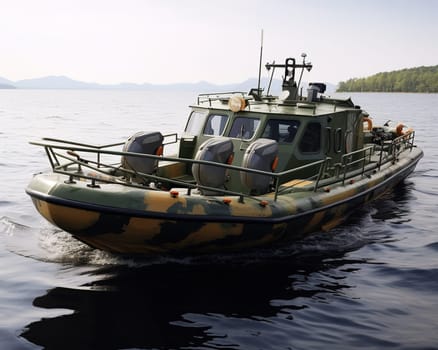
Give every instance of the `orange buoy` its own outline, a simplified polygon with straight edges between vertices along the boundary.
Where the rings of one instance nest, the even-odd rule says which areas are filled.
[[[363,117],[363,122],[365,123],[366,121],[367,125],[367,130],[370,131],[372,130],[373,126],[372,119],[371,119],[367,117]]]
[[[413,128],[409,128],[405,131],[402,130],[407,127],[407,126],[401,123],[399,123],[396,127],[396,135],[399,136],[405,135],[411,133],[413,130]]]

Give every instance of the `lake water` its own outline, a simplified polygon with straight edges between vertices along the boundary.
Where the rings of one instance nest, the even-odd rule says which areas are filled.
[[[118,142],[141,130],[180,131],[184,127],[189,104],[195,101],[195,94],[176,92],[168,95],[147,91],[66,91],[0,90],[1,189],[0,208],[0,349],[343,349],[438,349],[438,144],[437,140],[438,94],[351,94],[354,102],[365,107],[375,121],[405,121],[416,130],[417,143],[426,153],[416,170],[405,182],[377,201],[357,211],[342,225],[327,233],[317,233],[304,240],[276,250],[263,249],[253,253],[202,257],[129,259],[94,250],[83,245],[49,224],[37,214],[24,190],[33,173],[49,168],[43,149],[29,145],[27,141],[47,136],[98,144]]]

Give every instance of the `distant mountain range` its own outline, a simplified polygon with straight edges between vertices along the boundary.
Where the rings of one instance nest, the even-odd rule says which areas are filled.
[[[197,92],[244,91],[248,91],[252,88],[257,88],[258,82],[256,78],[252,78],[240,83],[219,85],[203,81],[195,83],[159,84],[151,84],[147,83],[139,84],[131,83],[109,84],[90,83],[74,80],[65,76],[48,76],[39,78],[22,80],[14,82],[0,77],[0,89],[100,89],[147,90],[185,90]],[[272,88],[271,92],[275,94],[279,93],[282,81],[276,80],[271,83]],[[335,85],[331,84],[327,84],[327,91],[331,92],[335,91]],[[268,79],[264,78],[261,82],[262,87],[268,87]],[[305,89],[308,85],[304,83],[302,85]]]

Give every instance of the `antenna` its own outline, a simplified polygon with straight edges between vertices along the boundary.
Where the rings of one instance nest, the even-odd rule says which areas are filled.
[[[269,92],[270,92],[271,85],[275,70],[275,66],[273,68],[269,82],[268,88],[267,91],[267,96],[269,96]],[[275,65],[275,62],[274,60],[272,64]],[[270,68],[267,68],[268,72]]]
[[[303,66],[301,71],[299,80],[297,90],[297,92],[300,86],[301,82],[301,81],[303,74],[304,68],[306,67],[306,63],[305,60],[307,56],[307,54],[306,53],[302,53],[301,56],[303,58],[303,62],[302,66]]]
[[[258,84],[257,93],[260,97],[261,95],[260,87],[261,75],[262,57],[263,53],[263,28],[261,31],[261,41],[260,54],[259,67]]]

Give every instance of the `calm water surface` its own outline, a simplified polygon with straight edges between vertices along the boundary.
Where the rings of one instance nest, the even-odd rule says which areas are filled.
[[[438,116],[438,94],[353,94],[354,103],[364,106],[376,122],[405,121],[415,128],[418,144],[426,153],[415,172],[402,184],[379,200],[355,212],[346,223],[327,233],[320,233],[281,249],[265,250],[236,255],[200,257],[132,259],[119,257],[88,248],[46,222],[37,214],[24,190],[33,173],[47,169],[48,164],[43,150],[29,145],[27,141],[45,136],[64,138],[98,144],[118,142],[141,130],[179,131],[184,127],[189,105],[195,98],[195,94],[175,92],[170,103],[161,93],[144,91],[60,91],[0,90],[1,189],[0,212],[0,349],[338,349],[438,349],[438,213],[438,145],[436,131]]]

